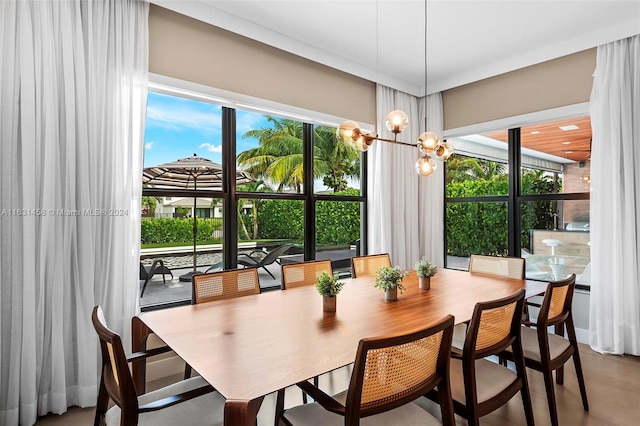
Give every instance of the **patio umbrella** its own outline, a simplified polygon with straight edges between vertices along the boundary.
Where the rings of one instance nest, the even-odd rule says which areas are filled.
[[[222,189],[222,166],[205,158],[199,157],[194,153],[192,157],[184,158],[168,163],[150,167],[144,169],[142,183],[160,189]],[[180,277],[189,280],[191,276],[197,272],[196,248],[197,230],[196,205],[198,196],[194,196],[193,217],[193,271]],[[236,176],[236,184],[245,184],[254,181],[251,175],[242,171],[237,171]]]

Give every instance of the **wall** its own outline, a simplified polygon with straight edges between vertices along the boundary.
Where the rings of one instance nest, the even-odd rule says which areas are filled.
[[[233,92],[357,121],[363,123],[375,124],[375,85],[371,82],[294,55],[151,4],[149,14],[149,71],[158,74]]]
[[[587,102],[589,101],[593,81],[592,77],[596,63],[596,49],[594,48],[490,78],[448,90],[443,92],[444,130],[452,129],[514,116]]]

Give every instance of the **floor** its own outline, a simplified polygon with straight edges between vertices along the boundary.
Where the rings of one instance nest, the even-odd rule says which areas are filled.
[[[569,362],[565,371],[565,386],[556,386],[560,425],[584,425],[589,426],[632,425],[637,424],[640,417],[640,405],[638,397],[640,393],[640,357],[603,356],[591,350],[588,346],[580,345],[581,354],[590,406],[590,412],[583,412],[573,365]],[[519,396],[515,396],[508,404],[481,419],[482,426],[525,425],[522,403]],[[530,370],[528,374],[536,425],[545,426],[550,424],[543,379],[540,373]],[[63,415],[51,415],[40,418],[36,426],[71,426],[92,424],[94,413],[93,408],[73,408]],[[348,383],[350,372],[346,369],[341,369],[320,377],[320,387],[331,393],[345,389]],[[273,425],[275,395],[267,395],[260,410],[258,420],[259,425]],[[286,396],[286,406],[301,404],[301,392],[296,388],[288,388]],[[162,386],[164,380],[175,380],[180,378],[168,378],[148,384],[150,388]],[[465,425],[466,421],[456,416],[457,425]]]

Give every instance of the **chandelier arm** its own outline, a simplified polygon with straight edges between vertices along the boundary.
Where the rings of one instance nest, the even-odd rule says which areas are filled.
[[[372,136],[366,136],[366,139],[374,140],[378,140],[395,144],[408,146],[415,147],[419,145],[415,143],[408,143],[391,139],[382,138],[380,137],[374,136],[370,135]]]

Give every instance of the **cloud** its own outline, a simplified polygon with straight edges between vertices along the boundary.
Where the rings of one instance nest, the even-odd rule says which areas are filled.
[[[172,103],[156,100],[147,106],[147,127],[155,127],[173,130],[197,130],[209,132],[221,132],[221,112],[217,107],[200,103],[193,101],[179,100],[180,102]]]
[[[144,144],[144,149],[147,150],[151,150],[153,148],[154,142],[155,141],[149,141]]]
[[[222,145],[216,145],[209,143],[201,143],[203,144],[199,145],[199,148],[204,148],[208,150],[206,151],[217,153],[221,153],[222,151]]]

